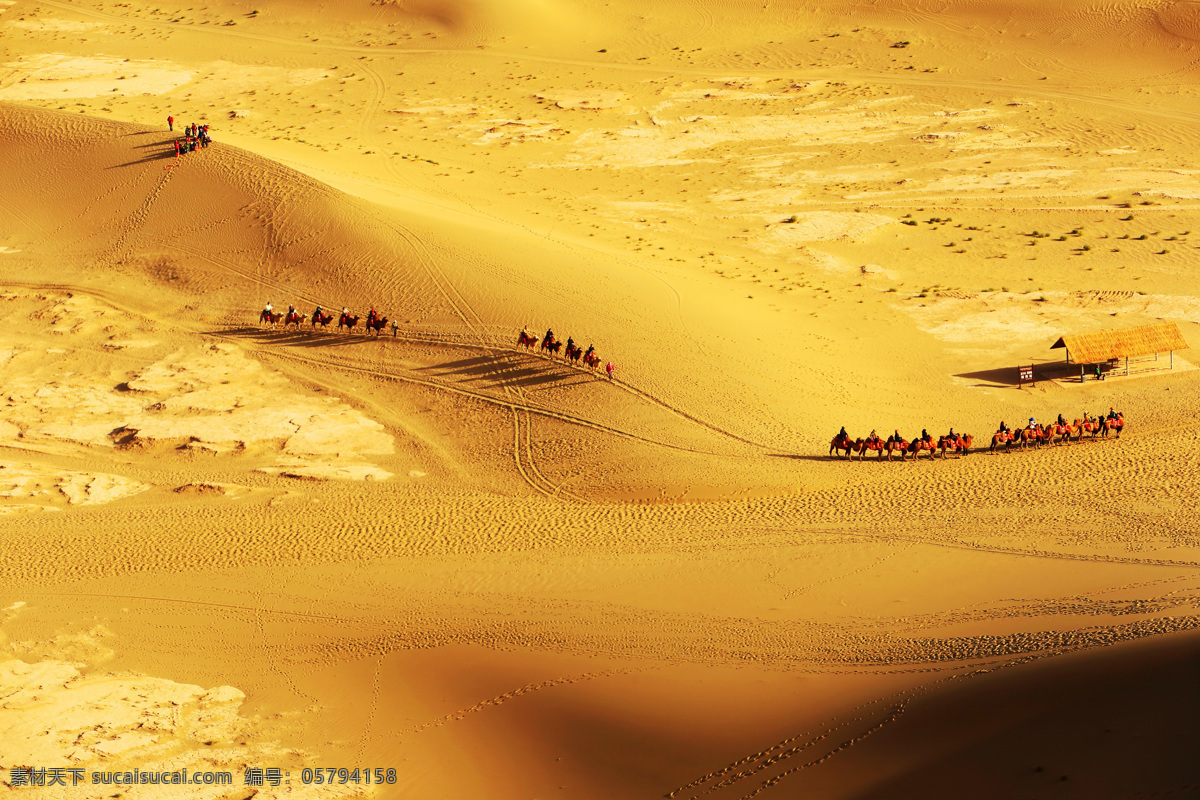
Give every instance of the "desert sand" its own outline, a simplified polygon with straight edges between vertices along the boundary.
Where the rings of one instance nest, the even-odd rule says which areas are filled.
[[[810,2],[483,0],[210,0],[203,5],[0,0],[0,776],[15,798],[251,798],[1184,798],[1200,794],[1200,585],[1198,351],[1175,351],[1171,369],[1082,383],[1051,344],[1061,336],[1169,321],[1200,344],[1200,3],[1183,0],[901,0]],[[972,433],[971,453],[903,463],[830,457],[829,440],[843,424],[853,434]],[[1115,406],[1130,423],[1121,436],[1012,452],[986,452],[997,425],[1103,413]],[[12,787],[14,767],[232,772],[233,785]],[[265,303],[387,315],[381,335],[256,324]],[[614,377],[515,347],[521,327],[594,346]],[[210,126],[214,146],[176,158],[166,117]],[[392,782],[305,783],[305,768],[392,769]],[[246,786],[246,768],[280,768],[286,783]],[[1017,365],[1037,365],[1037,385],[1017,385]]]

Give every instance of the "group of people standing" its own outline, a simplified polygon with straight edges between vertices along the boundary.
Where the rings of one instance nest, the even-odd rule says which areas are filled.
[[[207,148],[212,141],[209,135],[209,124],[200,125],[193,123],[183,128],[184,136],[176,138],[173,142],[176,156],[192,152],[199,147]],[[174,116],[167,116],[169,130],[173,132]]]

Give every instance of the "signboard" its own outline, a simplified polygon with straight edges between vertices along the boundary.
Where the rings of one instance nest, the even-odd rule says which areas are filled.
[[[1033,369],[1033,365],[1026,366],[1018,366],[1018,385],[1019,387],[1025,383],[1035,384]]]

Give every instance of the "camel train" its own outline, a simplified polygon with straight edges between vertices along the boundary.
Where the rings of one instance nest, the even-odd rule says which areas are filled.
[[[871,452],[876,453],[876,461],[885,458],[890,462],[895,454],[903,461],[911,455],[914,461],[927,452],[930,460],[939,456],[944,460],[949,452],[961,456],[969,454],[974,438],[968,434],[958,434],[951,430],[949,434],[934,438],[925,431],[911,442],[895,433],[884,440],[873,431],[868,437],[855,439],[848,435],[843,428],[830,442],[829,456],[853,460],[856,455],[860,461]],[[1119,438],[1124,426],[1123,413],[1110,409],[1109,415],[1097,417],[1086,416],[1069,424],[1061,415],[1055,423],[1043,425],[1031,418],[1027,427],[1014,430],[1002,423],[1000,428],[992,437],[988,452],[1009,451],[1015,446],[1022,450],[1031,447],[1038,449],[1044,445],[1061,445],[1079,441],[1085,434],[1092,438]]]

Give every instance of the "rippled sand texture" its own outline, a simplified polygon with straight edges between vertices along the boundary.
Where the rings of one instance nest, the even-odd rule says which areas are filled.
[[[1200,343],[1200,2],[1017,2],[566,3],[549,0],[162,5],[0,0],[0,780],[15,766],[233,772],[234,787],[126,787],[121,797],[244,800],[246,767],[281,767],[292,785],[260,788],[257,798],[1079,798],[1192,797],[1199,783],[1200,542],[1197,537],[1200,353],[1174,352],[1173,369],[1083,383],[1050,345],[1062,335],[1169,321]],[[986,451],[998,423],[1102,413],[1115,405],[1130,421],[1122,436],[995,454]],[[894,462],[830,457],[829,439],[842,424],[854,435],[959,431],[975,436],[970,455]],[[377,310],[390,319],[379,336],[255,324],[266,301],[277,309]],[[522,326],[595,346],[614,378],[515,347]],[[395,768],[394,784],[301,785],[305,767]],[[166,116],[211,125],[214,147],[176,159]],[[46,798],[112,798],[113,785],[31,789]],[[1017,387],[1016,365],[1038,364],[1037,385]]]

